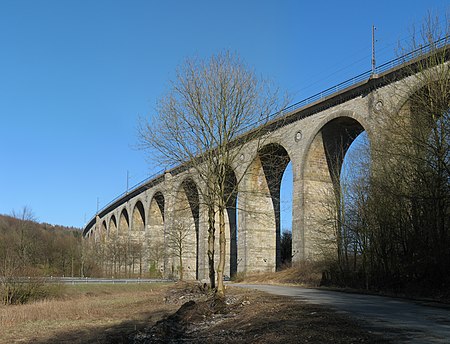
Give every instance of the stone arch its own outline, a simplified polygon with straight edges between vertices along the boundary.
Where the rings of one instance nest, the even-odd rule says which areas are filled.
[[[144,255],[145,251],[144,239],[145,223],[145,213],[143,204],[139,199],[132,209],[131,225],[129,228],[129,239],[127,245],[127,256],[129,265],[129,272],[142,276],[145,267],[144,265],[145,259]]]
[[[171,225],[167,234],[172,253],[172,272],[179,274],[181,267],[179,261],[180,252],[177,247],[182,247],[181,255],[183,270],[183,277],[187,279],[198,279],[198,273],[199,261],[198,257],[199,239],[199,210],[200,206],[198,189],[193,179],[188,177],[182,181],[175,195],[174,220]]]
[[[164,221],[165,203],[165,197],[161,191],[156,191],[154,194],[150,202],[148,214],[148,218],[147,220],[149,229],[152,233],[154,227],[160,226],[160,228],[163,232]]]
[[[109,237],[112,237],[117,236],[118,232],[117,231],[117,223],[115,215],[112,215],[109,221],[108,232]]]
[[[269,143],[261,148],[249,166],[242,190],[242,207],[239,199],[243,213],[239,220],[245,229],[244,233],[239,233],[239,244],[240,250],[245,257],[244,268],[239,269],[250,272],[274,271],[281,266],[280,235],[280,194],[281,180],[286,167],[291,159],[286,149],[280,143]]]
[[[119,257],[118,238],[118,225],[115,214],[112,214],[109,219],[108,234],[108,254],[110,258],[109,265],[110,272],[112,276],[115,276],[120,268],[120,261],[121,257]]]
[[[444,118],[448,123],[449,107],[449,100],[450,86],[447,80],[443,81],[440,76],[432,75],[424,80],[420,79],[415,83],[411,85],[406,85],[407,89],[401,100],[398,103],[393,116],[389,116],[386,132],[398,139],[402,140],[402,136],[409,137],[409,141],[413,137],[419,140],[426,140],[437,123]],[[411,130],[411,135],[405,135],[399,128],[405,130]],[[405,144],[411,145],[415,142],[405,142]],[[433,101],[425,101],[425,99],[433,99]]]
[[[163,194],[159,190],[153,196],[150,202],[148,213],[146,237],[148,252],[148,264],[149,272],[151,277],[161,277],[161,273],[164,269],[164,261],[163,261],[165,252],[164,245],[165,245],[164,241],[165,223],[164,219],[165,205],[165,199]]]
[[[138,200],[135,205],[133,209],[132,218],[132,223],[131,230],[135,232],[143,232],[145,229],[145,212],[143,204],[140,200]]]
[[[126,209],[127,208],[123,208],[120,214],[118,230],[118,234],[119,236],[123,236],[128,235],[129,229],[129,225],[130,223],[128,213]]]
[[[412,98],[422,90],[427,89],[430,84],[440,82],[442,79],[442,68],[449,69],[450,65],[448,63],[444,65],[436,66],[432,67],[427,70],[423,70],[416,74],[400,80],[388,87],[394,88],[389,94],[394,94],[399,98],[395,98],[395,102],[388,103],[391,111],[389,115],[394,116],[401,113],[406,107],[407,109]],[[448,75],[448,71],[444,72]],[[448,83],[446,83],[446,84],[448,88]]]
[[[322,122],[315,135],[311,137],[302,165],[303,185],[303,229],[300,238],[303,255],[301,258],[308,259],[329,254],[335,254],[335,232],[331,219],[333,210],[336,205],[335,201],[340,195],[340,175],[343,162],[346,152],[356,137],[366,129],[354,115],[348,117],[349,113],[335,115]],[[370,131],[368,135],[370,140]]]
[[[100,233],[100,239],[102,243],[105,243],[105,241],[107,237],[108,233],[107,229],[107,225],[106,220],[103,220]]]
[[[374,132],[373,123],[366,117],[349,110],[340,110],[332,113],[316,123],[315,127],[311,131],[312,134],[305,137],[305,141],[304,145],[305,149],[302,155],[301,160],[301,166],[305,166],[307,161],[309,152],[313,143],[317,136],[326,125],[334,120],[341,118],[347,118],[354,121],[358,122],[363,129],[368,134],[370,141],[374,136]],[[300,172],[302,178],[305,171],[304,167]]]
[[[98,236],[97,223],[93,228],[91,232],[91,239],[95,242],[97,239]]]

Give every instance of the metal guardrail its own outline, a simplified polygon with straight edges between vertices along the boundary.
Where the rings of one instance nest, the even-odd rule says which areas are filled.
[[[419,48],[384,63],[375,68],[375,71],[369,70],[337,84],[320,92],[306,98],[270,115],[264,119],[253,123],[239,131],[239,134],[243,133],[252,129],[264,122],[277,119],[307,106],[346,89],[359,83],[370,79],[374,74],[378,74],[386,72],[427,54],[437,49],[442,48],[450,43],[450,36],[446,36],[433,42],[419,47]],[[166,170],[162,169],[154,174],[139,182],[132,187],[112,200],[96,213],[96,215],[100,213],[117,201],[126,195],[131,193],[157,177],[162,176]]]
[[[263,123],[277,119],[308,106],[327,97],[337,93],[357,84],[368,80],[374,75],[386,72],[427,54],[437,49],[444,47],[450,43],[450,36],[446,36],[436,41],[422,46],[414,50],[394,59],[388,61],[376,67],[374,71],[368,70],[342,82],[306,98],[266,117],[248,125],[240,130],[239,130],[238,134],[242,134],[254,128]]]
[[[118,200],[127,195],[131,193],[144,185],[148,182],[158,177],[163,175],[166,170],[167,169],[161,169],[143,180],[137,183],[124,192],[119,195],[112,200],[100,209],[96,214],[96,215],[100,213],[106,209]]]
[[[46,277],[24,277],[6,278],[0,276],[0,281],[4,280],[10,283],[45,283],[68,284],[130,284],[153,283],[169,283],[174,281],[170,279],[144,278],[101,278],[79,277],[52,277],[54,276]]]
[[[374,75],[386,72],[427,54],[437,49],[444,47],[450,43],[450,36],[446,36],[436,41],[422,46],[401,56],[384,63],[375,68],[376,71],[368,70],[358,75],[344,81],[304,99],[268,116],[268,120],[273,120],[293,112],[341,91],[369,79]],[[248,130],[254,127],[262,121],[253,123],[244,129]]]

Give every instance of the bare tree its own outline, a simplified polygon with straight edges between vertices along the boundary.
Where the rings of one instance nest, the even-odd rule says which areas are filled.
[[[171,251],[174,257],[178,258],[178,264],[177,268],[179,275],[179,279],[183,281],[184,277],[185,267],[183,263],[183,259],[186,255],[191,256],[195,254],[194,250],[192,248],[192,244],[190,241],[190,237],[192,233],[192,228],[179,221],[175,221],[173,226],[168,232],[168,247]]]
[[[147,250],[148,268],[149,276],[154,278],[155,277],[162,277],[161,265],[163,261],[166,256],[166,253],[164,248],[164,244],[162,240],[155,240],[154,238],[150,238],[147,242]]]
[[[285,267],[290,267],[292,263],[292,233],[290,230],[284,229],[281,235],[281,244],[280,242],[281,250],[281,265]]]
[[[106,241],[106,255],[109,267],[110,273],[109,275],[114,277],[117,275],[118,271],[119,249],[119,241],[118,236],[116,232],[111,232],[108,237]]]
[[[189,59],[178,69],[176,79],[171,82],[171,89],[159,102],[156,115],[148,121],[141,121],[139,135],[143,148],[150,149],[163,166],[183,165],[188,169],[193,169],[203,184],[199,189],[208,211],[208,257],[211,285],[214,286],[214,262],[215,216],[217,211],[219,222],[219,263],[217,269],[217,289],[219,297],[225,295],[223,282],[226,252],[225,225],[225,212],[230,199],[236,192],[239,179],[233,185],[229,185],[229,166],[234,166],[241,152],[242,144],[259,136],[257,131],[245,136],[240,136],[243,132],[263,123],[279,107],[277,91],[273,91],[270,82],[259,77],[243,63],[239,57],[228,52],[223,52],[206,60],[196,59]],[[240,145],[232,145],[239,136]]]
[[[399,276],[398,278],[413,283],[420,281],[433,281],[435,285],[449,282],[446,276],[449,274],[450,258],[448,247],[450,240],[450,77],[449,59],[450,25],[446,18],[442,27],[439,20],[429,15],[422,28],[419,39],[413,39],[409,48],[418,54],[418,59],[407,67],[407,74],[413,75],[399,81],[394,91],[406,100],[398,114],[388,114],[390,120],[387,127],[385,140],[380,147],[384,147],[374,151],[376,163],[373,184],[374,195],[379,195],[372,204],[374,208],[373,214],[378,214],[377,223],[386,225],[388,234],[376,236],[376,253],[383,258],[383,264],[378,264],[377,270],[388,276]],[[390,200],[388,207],[390,212],[383,211],[375,205]]]
[[[442,291],[447,290],[450,283],[450,254],[448,248],[450,244],[450,124],[450,97],[449,38],[450,28],[448,20],[443,23],[429,15],[419,36],[414,35],[410,45],[401,52],[409,54],[399,79],[390,86],[394,103],[384,107],[381,117],[383,129],[371,144],[371,165],[366,168],[362,179],[354,175],[336,198],[332,208],[335,215],[329,217],[335,221],[339,267],[341,271],[340,281],[347,285],[389,289],[396,291],[411,288],[429,293],[434,289]],[[398,108],[397,103],[403,104]]]
[[[32,254],[34,243],[31,232],[30,230],[33,226],[36,220],[35,216],[32,210],[28,206],[24,206],[19,212],[13,210],[11,214],[12,217],[20,220],[17,224],[19,227],[19,241],[17,249],[18,253],[18,257],[22,266],[27,265]]]

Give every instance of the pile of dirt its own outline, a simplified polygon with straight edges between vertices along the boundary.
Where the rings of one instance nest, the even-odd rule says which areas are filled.
[[[177,343],[185,341],[190,327],[203,322],[214,314],[218,314],[226,308],[224,306],[212,301],[206,301],[196,302],[192,300],[183,304],[178,310],[178,311],[164,319],[159,321],[153,326],[134,336],[134,343]]]
[[[210,298],[214,295],[214,291],[209,288],[208,285],[194,282],[190,282],[178,281],[171,289],[167,291],[163,301],[167,304],[174,304],[176,305],[183,304],[189,301],[203,301]]]
[[[222,299],[215,296],[214,292],[205,285],[181,282],[176,284],[174,288],[168,291],[164,299],[166,303],[176,304],[182,303],[181,307],[173,314],[159,321],[154,325],[144,330],[133,336],[132,342],[137,343],[174,343],[185,342],[186,338],[193,328],[200,327],[204,327],[206,322],[208,322],[212,319],[217,319],[227,313],[231,308],[232,301],[237,299],[232,297],[227,299]]]

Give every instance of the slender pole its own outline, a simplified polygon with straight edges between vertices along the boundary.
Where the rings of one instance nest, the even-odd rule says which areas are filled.
[[[129,185],[129,172],[127,169],[127,173],[126,188],[126,193],[128,193]]]
[[[376,28],[373,24],[372,27],[372,75],[374,75],[376,71],[376,67],[375,50],[375,32]]]

